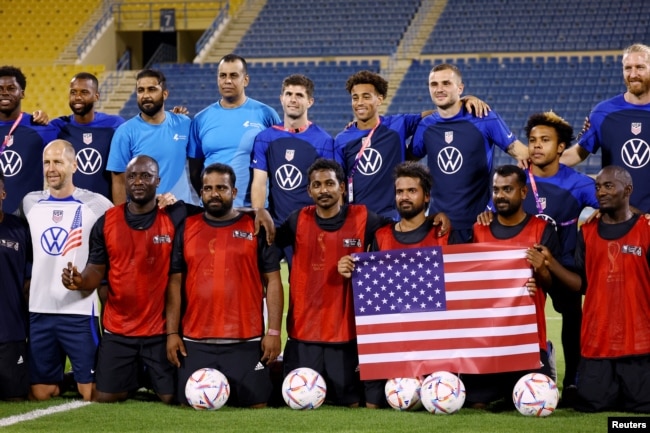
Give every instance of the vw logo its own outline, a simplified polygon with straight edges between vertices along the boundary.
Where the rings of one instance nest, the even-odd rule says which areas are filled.
[[[364,150],[364,151],[360,159],[359,159],[357,167],[359,172],[364,175],[369,176],[373,175],[380,171],[382,164],[382,156],[376,149],[372,148],[368,148]]]
[[[90,175],[97,173],[101,169],[102,163],[102,157],[100,153],[94,148],[86,147],[79,151],[76,157],[77,165],[81,174]]]
[[[624,164],[631,168],[637,169],[646,166],[650,160],[650,147],[647,142],[642,139],[634,138],[625,142],[621,150],[621,158]]]
[[[295,166],[291,164],[284,164],[275,171],[275,179],[278,185],[281,189],[289,191],[294,189],[300,186],[303,178],[302,172]]]
[[[461,153],[457,148],[452,146],[449,146],[444,148],[438,153],[437,160],[438,165],[441,171],[445,174],[453,174],[460,170],[462,166],[463,161],[463,157]]]
[[[0,156],[0,168],[6,177],[11,177],[17,175],[20,171],[22,167],[22,160],[19,154],[12,150],[5,149],[5,150]]]

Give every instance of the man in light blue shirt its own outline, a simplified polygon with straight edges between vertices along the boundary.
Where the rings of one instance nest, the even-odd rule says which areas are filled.
[[[251,206],[251,184],[252,180],[251,157],[254,141],[258,133],[274,125],[281,123],[281,119],[274,109],[245,95],[245,89],[249,82],[246,60],[239,56],[230,54],[223,57],[219,63],[217,80],[221,99],[198,113],[192,122],[190,130],[188,155],[190,159],[192,182],[196,186],[201,184],[201,172],[204,167],[216,162],[228,164],[234,169],[236,176],[236,187],[239,192],[234,203],[234,207]]]
[[[112,190],[113,202],[117,205],[125,202],[125,171],[128,163],[134,156],[147,155],[159,162],[161,181],[157,193],[171,192],[179,200],[198,205],[199,201],[198,196],[191,184],[187,162],[188,146],[188,138],[191,120],[187,115],[164,111],[164,103],[168,96],[165,76],[161,71],[146,69],[139,72],[136,77],[137,103],[141,113],[123,124],[116,131],[112,140],[106,169],[112,172]]]

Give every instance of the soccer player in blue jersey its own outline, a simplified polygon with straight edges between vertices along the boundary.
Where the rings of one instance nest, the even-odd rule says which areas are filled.
[[[581,213],[587,207],[598,208],[594,179],[560,163],[560,157],[573,140],[573,129],[570,124],[553,112],[544,112],[530,116],[525,128],[530,156],[530,164],[527,173],[528,192],[523,205],[526,212],[543,218],[554,226],[558,234],[562,254],[556,259],[566,268],[575,272],[574,257],[578,233],[578,220]],[[582,315],[582,297],[579,292],[574,292],[559,286],[557,290],[549,291],[555,310],[562,314],[562,330],[561,334],[565,365],[565,373],[563,383],[563,405],[572,405],[576,396],[576,375],[580,358],[580,331]]]
[[[589,116],[590,127],[575,145],[565,151],[561,159],[562,163],[573,166],[586,159],[590,153],[596,153],[600,148],[602,153],[602,166],[616,165],[625,167],[631,175],[635,185],[647,185],[650,180],[650,46],[636,43],[626,48],[623,53],[623,78],[627,88],[626,92],[604,101],[596,105]],[[650,188],[634,188],[629,202],[636,212],[646,213],[650,212]]]
[[[164,106],[168,93],[165,76],[160,70],[146,69],[138,72],[136,79],[137,103],[141,113],[123,124],[116,130],[112,140],[106,169],[112,172],[112,191],[113,201],[116,205],[126,202],[125,173],[127,165],[134,156],[146,155],[155,159],[159,164],[161,181],[158,187],[158,193],[172,193],[177,199],[193,204],[199,204],[198,195],[190,183],[189,172],[187,162],[189,133],[191,120],[187,115],[165,111]]]
[[[594,180],[560,163],[560,157],[573,138],[573,130],[570,124],[552,112],[534,114],[529,118],[525,129],[528,139],[528,146],[530,157],[528,176],[529,193],[524,201],[524,210],[531,214],[537,214],[553,224],[557,230],[561,248],[561,256],[557,259],[566,269],[575,270],[574,255],[576,246],[579,216],[585,207],[599,208],[598,202],[596,198]],[[562,328],[561,335],[565,364],[565,373],[563,381],[563,405],[573,405],[577,394],[576,377],[580,356],[580,332],[582,316],[582,295],[578,292],[573,292],[564,288],[559,288],[550,292],[555,310],[562,314]]]
[[[59,117],[49,123],[59,129],[58,138],[63,139],[73,144],[76,152],[77,164],[77,170],[74,174],[74,183],[79,187],[101,194],[112,200],[111,189],[111,175],[106,169],[111,141],[115,131],[124,121],[122,117],[94,111],[94,105],[100,98],[98,80],[93,74],[86,72],[80,72],[74,76],[70,82],[69,99],[69,105],[73,114]]]
[[[0,71],[0,169],[4,174],[6,187],[9,192],[4,201],[4,212],[13,213],[17,210],[22,199],[29,192],[42,189],[44,180],[43,176],[41,155],[44,148],[49,142],[57,138],[57,132],[54,127],[34,124],[32,115],[23,112],[21,108],[22,100],[25,96],[26,78],[20,69],[10,66],[1,66]]]
[[[239,193],[234,203],[234,207],[251,206],[251,184],[252,180],[251,157],[255,137],[262,131],[282,121],[274,109],[245,95],[245,89],[250,82],[245,59],[232,53],[223,57],[219,62],[217,80],[221,99],[197,114],[192,122],[189,141],[189,152],[192,181],[196,189],[200,190],[202,168],[216,162],[226,163],[234,169]]]
[[[4,185],[5,176],[0,170],[0,276],[0,342],[0,400],[22,400],[28,397],[29,389],[29,378],[27,364],[27,336],[28,322],[26,296],[30,279],[31,246],[29,230],[26,225],[17,216],[3,213],[2,206],[6,193]]]
[[[453,244],[472,241],[472,226],[480,213],[485,210],[490,198],[490,178],[495,144],[520,161],[526,161],[528,157],[528,148],[518,140],[503,121],[499,115],[492,111],[482,118],[474,117],[464,108],[460,98],[464,88],[461,72],[456,66],[449,64],[441,64],[434,67],[429,75],[429,90],[431,98],[438,111],[422,119],[413,138],[412,149],[414,156],[421,157],[428,156],[428,165],[434,179],[430,213],[445,212],[451,221],[452,225],[449,242]]]
[[[269,185],[268,192],[268,209],[276,225],[278,226],[295,210],[314,203],[307,191],[308,180],[306,174],[309,167],[319,157],[333,159],[333,139],[328,133],[308,120],[308,111],[314,102],[314,82],[304,75],[296,74],[284,78],[280,97],[284,114],[284,123],[274,125],[258,134],[255,138],[252,158],[253,180],[251,195],[253,207],[264,207],[267,194],[267,180]]]
[[[346,89],[351,94],[352,107],[356,121],[336,136],[334,146],[335,158],[343,167],[346,174],[348,201],[352,203],[364,204],[372,211],[396,220],[399,218],[392,195],[385,193],[393,188],[392,172],[396,166],[407,158],[407,140],[414,134],[421,119],[434,111],[426,111],[422,113],[380,116],[379,109],[387,95],[388,83],[382,76],[370,71],[360,71],[350,76],[346,83]],[[489,108],[476,98],[468,97],[465,103],[475,108],[478,113],[485,113]]]

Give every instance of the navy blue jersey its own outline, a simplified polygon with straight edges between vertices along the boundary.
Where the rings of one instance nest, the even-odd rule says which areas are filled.
[[[436,112],[426,117],[421,121],[413,138],[412,151],[416,157],[428,156],[428,165],[434,181],[431,196],[430,213],[445,212],[450,219],[455,230],[467,230],[472,228],[478,214],[484,211],[489,201],[494,147],[495,143],[504,151],[517,139],[500,117],[493,111],[483,118],[476,118],[462,107],[460,112],[452,118],[443,118]]]
[[[0,156],[0,166],[5,176],[5,188],[7,196],[3,203],[3,209],[5,213],[14,213],[18,208],[23,198],[27,193],[43,189],[44,184],[43,169],[43,149],[51,141],[57,138],[57,129],[50,125],[44,126],[32,124],[32,116],[23,112],[23,117],[8,142],[7,146]],[[0,141],[4,141],[15,121],[0,121]]]
[[[73,115],[62,116],[50,122],[58,129],[58,138],[68,141],[73,145],[76,153],[77,170],[74,174],[73,179],[74,185],[103,195],[111,201],[111,173],[105,170],[111,141],[116,128],[125,122],[120,116],[96,112],[92,122],[85,124],[81,124],[75,121]]]
[[[252,157],[251,168],[266,171],[268,175],[269,188],[268,195],[269,205],[268,209],[276,225],[280,225],[289,215],[293,211],[312,204],[313,200],[309,196],[307,190],[308,181],[307,172],[311,164],[319,157],[333,159],[333,139],[328,133],[316,125],[312,124],[304,131],[297,133],[286,131],[282,124],[265,129],[255,137]]]
[[[566,166],[561,164],[559,170],[553,177],[542,177],[534,176],[541,213],[539,211],[533,188],[528,175],[528,193],[524,202],[524,210],[530,214],[536,214],[547,220],[550,224],[556,228],[560,242],[561,250],[561,256],[557,259],[565,266],[573,268],[574,262],[574,255],[577,239],[577,228],[579,215],[585,207],[599,208],[595,193],[595,183],[593,179]]]
[[[625,168],[632,176],[634,188],[630,200],[630,204],[644,212],[650,212],[650,189],[647,185],[650,180],[650,104],[642,105],[634,105],[626,102],[622,94],[600,103],[594,108],[589,117],[591,125],[589,130],[583,135],[578,144],[588,151],[594,153],[600,148],[602,152],[602,166],[617,165]]]
[[[23,292],[23,287],[25,280],[30,278],[30,263],[32,259],[31,248],[31,240],[27,226],[21,219],[13,215],[5,214],[0,226],[0,343],[25,341],[27,334],[27,307]]]
[[[353,177],[353,203],[366,205],[368,209],[380,215],[390,217],[397,221],[398,217],[394,202],[394,182],[392,176],[394,167],[405,160],[407,139],[413,135],[421,119],[421,114],[407,114],[403,115],[380,116],[380,123],[372,135],[370,145],[365,149],[354,170]],[[345,173],[349,177],[353,169],[358,154],[362,147],[363,138],[368,136],[373,129],[360,130],[354,124],[337,135],[334,142],[335,159],[343,166]]]

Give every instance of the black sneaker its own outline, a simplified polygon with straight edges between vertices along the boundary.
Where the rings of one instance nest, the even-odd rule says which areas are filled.
[[[68,394],[69,397],[71,393],[76,397],[80,396],[78,390],[76,381],[74,377],[73,371],[69,371],[64,373],[63,380],[59,384],[60,395]]]
[[[578,394],[576,385],[569,385],[563,389],[560,401],[558,405],[559,408],[574,408],[575,405],[578,399]]]

